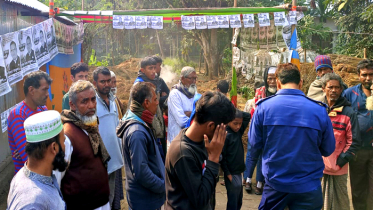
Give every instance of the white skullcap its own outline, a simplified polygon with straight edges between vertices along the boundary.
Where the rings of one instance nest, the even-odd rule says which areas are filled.
[[[277,67],[270,67],[268,70],[268,74],[275,74],[275,73],[277,69]]]

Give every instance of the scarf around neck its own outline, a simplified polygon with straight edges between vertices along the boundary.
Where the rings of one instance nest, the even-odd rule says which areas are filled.
[[[149,82],[153,84],[154,86],[155,84],[156,90],[155,92],[157,93],[160,92],[161,87],[161,83],[159,81],[159,76],[156,76],[154,80],[150,80],[140,69],[138,73],[138,78],[140,78],[145,82]]]
[[[195,94],[190,93],[188,90],[189,89],[185,87],[181,82],[180,80],[179,83],[174,85],[172,88],[172,89],[176,89],[180,91],[182,93],[189,99],[193,98]]]
[[[81,119],[76,116],[75,112],[74,112],[70,110],[63,110],[61,114],[61,119],[63,123],[71,122],[72,123],[78,127],[86,131],[87,131],[90,142],[95,156],[100,155],[101,159],[105,166],[106,167],[109,160],[111,159],[109,154],[103,142],[98,130],[98,126],[93,127],[85,125],[81,120]]]
[[[150,126],[152,125],[153,120],[154,116],[149,110],[145,110],[143,106],[138,102],[134,100],[131,100],[130,110],[137,116],[145,122]]]

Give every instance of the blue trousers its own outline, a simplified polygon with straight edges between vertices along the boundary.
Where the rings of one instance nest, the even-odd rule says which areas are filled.
[[[256,180],[262,182],[264,182],[264,177],[262,173],[262,158],[261,154],[257,161],[256,159],[255,161],[251,160],[250,152],[251,150],[251,146],[249,142],[248,143],[247,147],[246,164],[246,168],[244,172],[244,180],[246,180],[248,178],[252,178],[253,172],[255,168],[255,166],[257,167],[256,176]]]
[[[277,191],[271,187],[266,183],[263,190],[262,199],[258,208],[260,210],[283,210],[287,205],[289,208],[289,210],[320,210],[323,205],[323,199],[322,195],[321,184],[315,189],[305,193],[289,193],[281,192]]]
[[[232,175],[232,180],[231,182],[225,174],[224,175],[225,184],[227,191],[227,196],[228,198],[226,210],[240,210],[242,206],[243,192],[242,182],[242,178],[241,174],[236,175]]]

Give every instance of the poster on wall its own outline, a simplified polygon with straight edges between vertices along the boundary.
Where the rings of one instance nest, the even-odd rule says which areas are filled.
[[[7,111],[9,110],[5,110],[5,111],[1,113],[1,123],[2,133],[6,132],[7,130],[7,119],[8,117],[10,112]]]
[[[151,22],[152,29],[163,29],[163,17],[161,16],[152,16],[151,20],[152,24]]]
[[[136,27],[136,23],[135,16],[123,16],[124,28],[127,29],[135,29]]]
[[[297,24],[297,12],[295,11],[289,11],[289,21],[290,25],[295,24]]]
[[[43,25],[44,31],[46,34],[47,45],[50,58],[52,59],[54,57],[58,54],[58,50],[56,42],[55,28],[54,27],[52,18],[49,19],[43,22]],[[76,43],[78,40],[78,36],[76,31]],[[76,26],[75,28],[77,28]]]
[[[3,53],[0,53],[0,96],[4,95],[10,92],[11,90],[11,88],[8,82],[7,73],[7,71],[5,67],[6,66],[4,62]],[[0,45],[0,52],[2,52],[2,45]],[[1,36],[0,39],[1,41]]]
[[[274,22],[275,26],[281,26],[285,25],[285,20],[286,22],[285,16],[286,18],[285,13],[286,12],[274,12]]]
[[[65,42],[64,40],[65,44],[65,54],[71,54],[75,53],[73,51],[73,31],[74,27],[72,26],[65,26],[66,31]]]
[[[231,15],[229,16],[230,26],[232,28],[241,28],[241,22],[240,15]]]
[[[244,27],[246,28],[250,27],[251,28],[255,27],[254,18],[254,14],[243,14],[243,19]]]
[[[289,25],[284,27],[283,26],[282,33],[283,39],[288,49],[291,50],[289,49],[290,47],[290,43],[292,34],[291,33],[291,26]],[[298,34],[297,36],[297,49],[301,48],[301,44],[300,42]]]
[[[258,14],[259,26],[262,27],[269,26],[270,24],[269,13],[260,13]]]
[[[219,28],[219,26],[217,16],[206,16],[207,23],[208,29],[212,29]]]
[[[32,34],[32,27],[28,27],[28,28],[21,30],[18,35],[19,37],[19,48],[21,60],[21,69],[23,73],[23,76],[25,76],[31,72],[38,70],[38,65],[34,49],[35,49],[34,44],[31,40]]]
[[[147,27],[147,17],[145,16],[136,16],[136,29],[146,29]]]
[[[218,21],[219,28],[229,28],[229,16],[227,15],[219,15],[218,17],[217,15]]]
[[[190,30],[195,29],[195,21],[194,16],[186,16],[182,15],[181,17],[182,27],[187,30]]]
[[[47,48],[47,44],[45,36],[43,29],[43,24],[41,23],[37,24],[32,27],[33,31],[33,39],[35,52],[39,68],[43,65],[50,61],[49,53]]]
[[[113,28],[116,29],[124,29],[124,22],[122,20],[122,16],[120,15],[113,15]]]
[[[206,16],[195,16],[195,19],[196,29],[207,29],[208,25],[207,27],[207,20]]]
[[[23,74],[21,69],[20,56],[19,47],[18,32],[12,32],[14,33],[9,33],[1,36],[2,40],[1,39],[3,53],[6,69],[8,81],[10,85],[14,84],[23,79]]]
[[[56,41],[59,54],[60,53],[64,53],[65,49],[64,49],[65,47],[63,43],[63,39],[62,37],[64,32],[65,32],[64,28],[61,28],[65,25],[63,24],[58,21],[54,19],[53,20],[53,21],[55,29],[56,37]]]

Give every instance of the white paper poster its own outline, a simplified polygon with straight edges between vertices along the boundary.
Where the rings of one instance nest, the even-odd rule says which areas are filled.
[[[32,35],[32,26],[27,28],[19,31],[19,48],[21,60],[21,67],[23,74],[23,76],[25,76],[31,72],[38,70],[38,65],[34,49],[34,44],[31,39]]]
[[[243,14],[243,19],[244,27],[246,28],[251,27],[251,28],[255,27],[254,16],[254,14]]]
[[[124,29],[135,29],[136,27],[136,25],[135,16],[122,16],[123,18],[124,25]]]
[[[290,45],[291,37],[292,36],[291,31],[291,26],[289,25],[284,27],[283,26],[282,32],[283,38],[285,42],[288,49],[289,49]],[[301,44],[298,36],[297,34],[297,49],[301,48]]]
[[[4,62],[3,53],[1,53],[3,51],[2,49],[2,45],[0,45],[0,91],[0,96],[4,95],[10,92],[11,90],[11,88],[8,82],[7,73],[7,71],[5,67],[6,66]],[[1,36],[0,39],[1,41]]]
[[[39,68],[43,65],[50,61],[49,52],[48,54],[47,44],[45,36],[43,27],[43,23],[39,23],[39,24],[33,26],[33,43],[34,41],[35,52]]]
[[[21,69],[20,60],[19,43],[18,36],[18,32],[12,32],[14,33],[10,33],[3,35],[2,36],[2,46],[5,64],[6,64],[7,76],[9,84],[10,85],[14,84],[23,79],[23,74]]]
[[[73,48],[73,33],[74,27],[72,26],[65,25],[65,31],[66,29],[65,38],[65,54],[72,54],[74,53]]]
[[[8,112],[9,114],[8,110],[5,110],[5,111],[1,113],[1,121],[2,133],[6,132],[7,130],[7,119],[9,115]]]
[[[124,29],[124,24],[122,18],[122,16],[120,15],[113,15],[113,28],[116,29]]]
[[[260,27],[269,26],[270,24],[269,13],[259,13],[258,15],[259,25]]]
[[[147,27],[147,17],[145,16],[136,16],[136,29],[146,29]]]
[[[53,59],[58,53],[58,52],[55,35],[55,30],[53,24],[53,19],[51,18],[43,22],[44,32],[46,32],[46,37],[48,50],[50,58],[51,59]],[[78,41],[78,30],[75,30],[76,33],[74,37],[76,44]],[[74,29],[78,29],[77,25]]]
[[[147,20],[147,28],[152,28],[152,17],[154,16],[146,16]]]
[[[196,29],[207,29],[207,20],[206,16],[195,16],[195,21]]]
[[[229,28],[229,16],[227,15],[221,15],[216,17],[218,17],[218,20],[219,28]]]
[[[182,15],[181,17],[182,27],[187,30],[190,30],[195,29],[195,21],[194,16],[186,16]]]
[[[163,29],[163,17],[161,16],[152,16],[151,23],[152,21],[152,28],[155,29]]]
[[[233,28],[241,28],[241,20],[240,15],[230,15],[229,17],[230,23],[230,27]]]
[[[297,12],[295,11],[289,11],[289,22],[291,25],[296,24],[297,24]]]
[[[274,12],[274,22],[275,26],[283,26],[285,23],[285,12]]]
[[[218,20],[217,16],[206,16],[207,23],[208,29],[212,29],[219,28]]]

